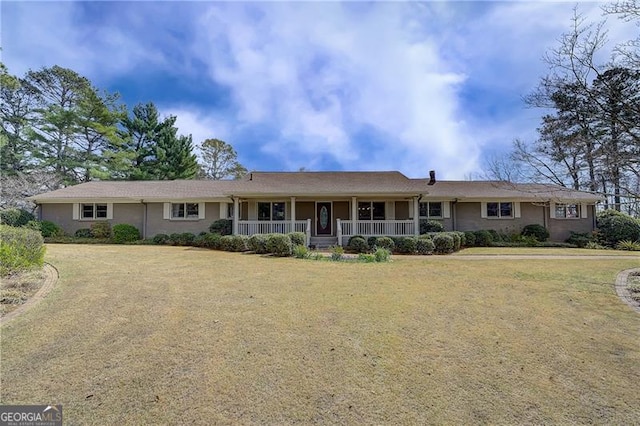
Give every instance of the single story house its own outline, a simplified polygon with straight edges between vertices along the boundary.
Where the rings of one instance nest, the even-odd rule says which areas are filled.
[[[55,222],[70,234],[97,221],[135,225],[146,239],[161,233],[206,232],[212,222],[221,218],[233,220],[233,234],[305,232],[309,243],[318,245],[345,244],[351,235],[385,235],[390,236],[419,235],[419,220],[428,219],[441,221],[446,229],[463,231],[487,229],[518,233],[526,224],[539,224],[548,229],[553,241],[564,241],[572,232],[589,232],[595,229],[595,205],[602,198],[592,193],[573,190],[554,185],[520,184],[492,181],[440,181],[409,178],[397,171],[385,172],[251,172],[244,179],[232,181],[188,180],[164,181],[93,181],[30,197],[38,206],[39,219]]]

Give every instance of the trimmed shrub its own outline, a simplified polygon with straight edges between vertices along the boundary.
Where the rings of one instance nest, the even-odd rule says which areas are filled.
[[[374,255],[376,263],[377,262],[386,262],[390,261],[391,257],[391,251],[385,248],[381,247],[377,248],[373,255]]]
[[[292,254],[292,250],[293,246],[291,240],[287,235],[274,233],[267,236],[267,243],[266,247],[268,252],[276,256],[283,257],[289,256]]]
[[[74,233],[74,237],[79,238],[92,238],[92,234],[90,229],[88,228],[83,228],[76,230],[76,232]]]
[[[290,238],[290,239],[293,246],[300,245],[306,245],[306,237],[305,233],[301,232],[291,232],[286,235]]]
[[[416,242],[416,252],[419,254],[424,255],[428,255],[433,253],[435,249],[435,246],[431,238],[418,238]]]
[[[462,243],[461,236],[456,232],[449,232],[445,234],[447,234],[451,236],[453,240],[453,251],[459,251],[461,247],[461,241]]]
[[[420,234],[425,234],[429,232],[444,232],[445,230],[443,223],[435,220],[431,220],[421,219],[419,223]]]
[[[156,234],[152,239],[153,243],[161,245],[168,244],[170,243],[170,237],[166,234],[161,234]]]
[[[220,234],[212,233],[208,233],[203,236],[202,247],[203,247],[211,249],[216,249],[216,250],[221,248],[221,240],[222,236]]]
[[[542,242],[547,241],[550,235],[548,230],[544,226],[537,224],[529,224],[524,227],[520,235],[534,237],[537,241]]]
[[[382,248],[387,250],[391,253],[395,248],[395,244],[393,240],[391,238],[387,237],[378,237],[375,241],[375,246],[378,248]]]
[[[439,234],[433,235],[434,253],[439,254],[448,254],[454,252],[455,242],[455,238],[453,234],[447,233],[443,233]]]
[[[247,245],[249,250],[254,252],[257,254],[264,254],[268,253],[267,244],[268,239],[268,235],[264,234],[254,234],[249,237],[247,241]]]
[[[220,219],[215,221],[210,225],[209,230],[211,233],[215,233],[219,234],[223,236],[232,234],[232,219]]]
[[[226,251],[235,252],[240,252],[247,251],[247,243],[248,239],[246,236],[236,235],[225,235],[221,237],[220,242],[220,246],[222,250]]]
[[[180,233],[172,233],[171,235],[170,233],[168,240],[168,244],[173,245],[179,245],[179,243],[181,239]]]
[[[35,219],[34,215],[27,211],[23,209],[12,208],[8,209],[0,210],[0,223],[10,226],[17,227],[25,226],[28,222],[36,220]]]
[[[475,245],[479,247],[485,247],[490,246],[493,242],[494,241],[492,235],[489,231],[485,230],[474,231],[475,237]]]
[[[91,233],[94,238],[105,239],[111,238],[111,228],[109,222],[102,221],[96,222],[91,224]]]
[[[369,251],[369,246],[364,238],[364,237],[358,236],[350,237],[347,248],[351,251],[357,253],[364,253]]]
[[[310,257],[310,253],[308,248],[304,245],[294,245],[292,251],[293,256],[299,259],[306,259]]]
[[[464,246],[467,247],[472,247],[476,246],[476,234],[472,231],[466,231],[464,232],[465,236],[465,241]]]
[[[626,240],[633,241],[640,240],[640,220],[634,218],[624,213],[609,209],[602,212],[598,213],[597,217],[598,239],[602,244],[613,247],[620,241]]]
[[[395,240],[395,252],[402,254],[413,254],[416,250],[416,238],[410,237],[400,237]]]
[[[185,232],[187,233],[183,233],[179,234],[178,244],[182,246],[188,246],[192,245],[196,237],[194,233]]]
[[[41,235],[45,238],[54,237],[59,237],[64,236],[64,232],[62,228],[61,228],[56,224],[50,221],[44,221],[39,222],[40,226],[40,231]]]
[[[125,243],[140,240],[140,232],[135,226],[128,224],[115,224],[112,229],[113,236],[112,238],[114,243]]]
[[[0,225],[0,276],[6,276],[16,272],[42,266],[45,252],[44,241],[42,236],[39,232],[29,229],[13,227],[6,225]]]
[[[592,234],[588,233],[579,233],[571,231],[569,237],[566,241],[566,243],[572,244],[580,248],[584,248],[588,243],[593,241]]]
[[[376,242],[378,237],[374,236],[371,236],[366,239],[367,243],[368,246],[370,250],[375,248],[374,247],[376,246]]]

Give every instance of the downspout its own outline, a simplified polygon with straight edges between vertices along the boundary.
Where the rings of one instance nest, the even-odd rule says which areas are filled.
[[[147,203],[143,201],[145,200],[140,200],[140,201],[143,206],[143,214],[142,233],[142,237],[143,239],[147,239]]]
[[[454,200],[451,204],[451,208],[452,230],[455,231],[457,230],[457,210],[456,206],[458,201],[458,199],[454,199]]]

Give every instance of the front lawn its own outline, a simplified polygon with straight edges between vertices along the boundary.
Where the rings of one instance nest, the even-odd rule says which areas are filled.
[[[337,263],[278,258],[178,247],[48,245],[46,259],[59,269],[61,279],[51,293],[31,310],[2,327],[0,404],[61,404],[68,424],[315,424],[467,424],[576,423],[633,424],[640,418],[640,316],[617,297],[613,285],[618,271],[640,266],[640,260],[615,256],[601,259],[462,259],[452,256],[394,257],[391,263]]]

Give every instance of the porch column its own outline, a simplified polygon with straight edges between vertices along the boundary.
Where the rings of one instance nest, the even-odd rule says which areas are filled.
[[[413,197],[413,210],[414,230],[414,234],[415,236],[419,236],[420,232],[419,225],[419,198],[417,197]]]
[[[239,198],[234,196],[233,200],[234,204],[233,215],[233,225],[232,234],[234,235],[238,235],[239,223]]]
[[[290,216],[291,224],[291,232],[295,232],[296,211],[296,197],[291,196],[291,212]]]
[[[355,222],[357,219],[358,215],[357,202],[357,198],[354,196],[351,201],[351,220],[353,221],[354,231],[355,229]]]

